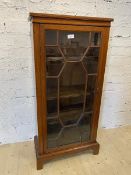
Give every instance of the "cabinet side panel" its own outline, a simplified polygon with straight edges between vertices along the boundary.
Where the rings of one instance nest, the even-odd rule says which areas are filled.
[[[43,143],[42,141],[44,152],[45,152],[47,148],[47,124],[46,117],[47,111],[46,107],[47,109],[46,98],[46,67],[45,52],[45,32],[44,25],[42,24],[40,24],[40,61],[41,77],[41,109],[42,125],[42,129],[43,139]]]
[[[96,88],[97,93],[94,106],[94,116],[92,122],[91,141],[92,140],[96,140],[97,135],[97,131],[98,125],[99,116],[101,101],[102,91],[104,78],[105,68],[107,52],[108,47],[109,33],[110,28],[104,28],[103,32],[102,33],[102,45],[100,56],[100,60],[98,70],[98,77],[97,81]]]
[[[36,90],[37,106],[37,115],[38,131],[38,153],[41,154],[43,153],[43,124],[41,112],[42,106],[41,89],[41,75],[40,64],[41,66],[40,59],[40,25],[36,23],[33,23],[33,31],[34,47],[34,52],[35,66],[35,70],[36,86]]]

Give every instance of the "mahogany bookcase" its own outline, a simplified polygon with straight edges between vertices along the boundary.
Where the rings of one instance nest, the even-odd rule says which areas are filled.
[[[35,144],[37,163],[37,169],[42,169],[44,162],[57,156],[89,149],[93,150],[93,154],[98,154],[99,150],[99,145],[96,140],[99,115],[103,83],[107,51],[110,25],[110,24],[113,19],[109,18],[85,17],[49,14],[34,13],[30,13],[31,20],[33,24],[34,52],[35,65],[36,85],[37,109],[38,133],[34,138]]]

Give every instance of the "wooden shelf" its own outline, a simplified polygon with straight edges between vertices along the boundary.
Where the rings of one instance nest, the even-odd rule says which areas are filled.
[[[59,47],[63,49],[64,48],[70,49],[71,48],[75,49],[75,47],[65,46],[60,45],[61,46]],[[60,46],[56,44],[57,45],[53,44],[55,45],[47,44],[49,45],[45,45],[45,47],[57,47]],[[90,48],[95,47],[102,47],[99,45],[91,45],[86,47],[92,47]],[[88,48],[84,47],[76,47],[79,48],[84,48],[86,50]]]
[[[47,62],[58,62],[58,61],[62,62],[66,61],[64,62],[81,62],[81,60],[82,56],[75,56],[71,57],[64,57],[66,58],[65,61],[63,57],[47,57]],[[95,60],[91,60],[89,59],[94,59],[98,57],[96,56],[92,56],[88,55],[90,56],[85,56],[84,59],[86,58],[87,59],[90,61],[94,61]]]
[[[73,98],[77,97],[85,95],[84,94],[84,85],[83,87],[79,85],[75,86],[69,87],[61,87],[60,90],[60,98],[68,98],[75,97]]]
[[[62,57],[47,57],[47,61],[49,62],[50,60],[50,62],[63,61],[65,59]]]
[[[72,56],[70,57],[64,57],[67,59],[65,59],[62,57],[47,57],[47,62],[59,62],[57,61],[65,62],[63,61],[68,62],[73,62],[71,61],[76,62],[80,62],[81,61],[81,57],[83,56]]]
[[[68,117],[72,116],[75,117],[73,115],[77,113],[80,114],[78,113],[83,113],[82,111],[82,109],[72,109],[74,110],[70,110],[60,111],[60,116],[62,119],[66,118],[70,118]],[[52,114],[47,114],[47,120],[59,119],[58,118],[58,114],[56,113],[50,113]],[[93,112],[94,111],[90,110],[86,112],[84,112],[84,114],[92,114]]]
[[[62,87],[60,90],[60,98],[72,98],[83,97],[85,92],[85,90],[83,86],[83,90],[81,86],[74,86],[72,87],[68,88],[70,87]],[[53,100],[57,98],[57,96],[56,89],[54,89],[52,88],[48,94],[50,95],[47,96],[47,100]],[[90,95],[90,94],[88,91],[86,95]]]

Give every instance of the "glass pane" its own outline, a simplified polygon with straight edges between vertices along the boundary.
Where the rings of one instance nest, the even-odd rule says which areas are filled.
[[[48,148],[55,148],[66,145],[76,143],[88,142],[90,139],[91,124],[93,112],[93,108],[95,92],[95,88],[97,73],[98,64],[99,58],[100,44],[101,34],[96,32],[84,32],[62,31],[57,31],[49,30],[45,32],[46,36],[46,44],[49,46],[46,46],[46,74],[47,78],[46,82],[47,100],[47,142]]]
[[[61,49],[62,50],[64,55],[68,62],[68,60],[73,60],[77,61],[80,60],[84,53],[86,49],[89,44],[89,32],[80,32],[64,31],[60,31],[59,38],[59,42]]]
[[[90,140],[90,135],[91,125],[91,121],[92,113],[84,113],[84,114],[80,121],[79,122],[78,126],[79,130],[79,131],[81,134],[81,142],[87,142],[85,141]]]
[[[83,62],[84,64],[88,74],[93,73],[97,73],[98,64],[99,52],[100,48],[98,47],[99,48],[96,47],[93,47],[89,48],[89,49],[83,60]]]
[[[48,120],[47,125],[47,139],[48,137],[47,143],[49,148],[56,147],[57,147],[57,141],[59,137],[59,135],[62,129],[62,126],[58,119],[51,119],[53,120]]]
[[[46,63],[47,61],[46,66],[47,75],[50,76],[59,76],[57,75],[61,72],[60,71],[64,64],[64,60],[59,49],[56,47],[46,47]]]
[[[64,128],[63,131],[60,136],[58,140],[58,146],[61,146],[73,143],[77,143],[81,141],[81,137],[79,129],[77,126],[72,126],[70,127]]]
[[[61,121],[62,121],[64,126],[67,126],[72,125],[77,123],[78,119],[79,119],[82,112],[82,110],[78,109],[76,110],[72,110],[61,112],[60,111],[60,115]]]
[[[69,110],[78,109],[83,107],[84,95],[85,80],[86,76],[85,75],[85,71],[81,63],[67,63],[62,72],[60,78],[60,111]]]
[[[88,76],[87,89],[86,103],[85,107],[85,111],[88,112],[93,112],[94,97],[95,93],[95,88],[96,80],[96,76],[95,76],[91,75],[93,76]]]
[[[100,46],[101,42],[101,33],[99,32],[92,32],[91,35],[91,46]]]
[[[57,43],[57,31],[53,30],[46,30],[45,33],[46,38],[45,36],[46,41],[45,39],[46,42],[46,45],[56,45]]]
[[[96,79],[96,75],[90,75],[92,76],[88,76],[87,88],[87,92],[94,92],[95,88]]]
[[[55,78],[49,78],[46,80],[46,84],[47,88],[46,87],[47,91],[46,89],[47,93],[47,111],[48,117],[50,117],[52,113],[56,113],[57,111],[57,101],[58,87],[58,80]]]
[[[90,139],[90,129],[91,125],[90,127],[91,121],[91,115],[87,113],[83,114],[80,115],[81,114],[77,113],[81,116],[79,118],[79,120],[78,120],[76,125],[70,124],[66,125],[61,131],[57,140],[57,141],[56,145],[59,146],[67,145],[68,144],[79,143],[84,142]]]

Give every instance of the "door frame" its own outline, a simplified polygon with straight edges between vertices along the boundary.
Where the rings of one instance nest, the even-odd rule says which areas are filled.
[[[41,97],[40,101],[41,101],[40,109],[41,111],[38,116],[38,143],[39,148],[40,146],[41,153],[50,153],[62,151],[69,149],[79,148],[86,145],[89,145],[96,142],[98,123],[100,109],[102,90],[104,77],[106,58],[109,35],[109,27],[105,27],[85,26],[65,25],[57,24],[39,24],[39,43],[37,42],[40,48],[39,53],[39,57],[38,67],[40,68],[39,73],[40,77],[40,81],[39,86],[40,92],[39,92]],[[77,31],[86,32],[84,31],[91,32],[101,32],[102,36],[100,52],[98,66],[98,74],[96,84],[96,89],[97,93],[95,93],[94,100],[93,109],[91,133],[91,141],[85,143],[73,144],[67,146],[63,146],[58,148],[54,148],[48,149],[47,146],[47,130],[46,109],[46,64],[45,59],[46,61],[45,48],[45,30],[48,30],[46,29],[55,30]],[[37,107],[39,106],[37,103]]]

